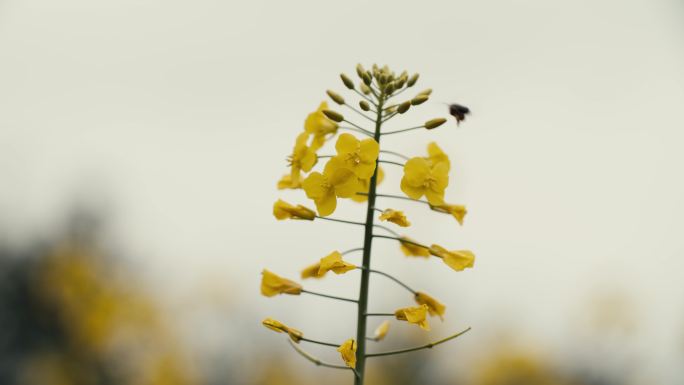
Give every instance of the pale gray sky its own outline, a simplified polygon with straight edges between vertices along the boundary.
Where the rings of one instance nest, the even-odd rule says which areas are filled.
[[[537,339],[563,345],[593,294],[619,292],[630,297],[642,326],[627,344],[648,355],[647,372],[666,381],[672,378],[684,331],[684,241],[682,237],[684,141],[684,6],[678,1],[477,1],[465,2],[179,1],[5,0],[0,5],[0,235],[12,241],[47,231],[61,220],[66,206],[81,198],[104,206],[110,215],[109,231],[119,248],[136,257],[162,284],[183,291],[210,276],[223,279],[248,302],[259,317],[309,312],[315,299],[265,299],[258,296],[259,271],[264,267],[295,278],[300,268],[334,250],[361,243],[361,231],[326,223],[277,223],[270,214],[273,201],[279,197],[305,203],[302,192],[277,192],[275,186],[305,116],[323,100],[327,87],[342,91],[338,72],[353,74],[356,63],[378,63],[422,73],[418,88],[434,88],[433,101],[407,115],[397,129],[445,113],[443,102],[461,102],[474,110],[470,119],[458,129],[453,122],[433,132],[387,138],[384,145],[408,154],[421,154],[427,141],[437,140],[451,156],[454,170],[447,195],[451,201],[467,203],[470,213],[461,229],[450,219],[403,204],[415,225],[412,236],[477,252],[476,269],[456,275],[438,263],[403,259],[392,244],[378,242],[377,266],[401,274],[449,304],[454,323],[437,329],[440,334],[470,324],[480,330],[470,340],[481,341],[502,318]],[[315,283],[323,291],[356,294],[356,275]],[[361,219],[362,207],[345,203],[336,216]],[[388,169],[385,191],[398,191],[399,173]],[[322,303],[323,310],[340,311],[332,304]],[[399,291],[392,304],[405,302]],[[315,320],[330,315],[317,311]]]

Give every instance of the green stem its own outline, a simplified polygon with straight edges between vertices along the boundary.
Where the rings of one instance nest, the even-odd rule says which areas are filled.
[[[409,286],[402,282],[402,281],[391,275],[381,271],[373,269],[370,269],[370,272],[381,275],[385,276],[406,289],[415,295],[416,291],[414,290]]]
[[[304,341],[311,343],[328,346],[334,347],[338,347],[342,344],[337,344],[331,343],[315,340],[310,339],[303,337],[299,337],[299,340]]]
[[[349,370],[355,370],[346,366],[331,364],[324,362],[303,350],[295,343],[288,339],[288,341],[293,348],[301,355],[311,362],[318,366],[328,367],[329,368]]]
[[[472,328],[468,327],[468,328],[460,332],[440,340],[435,342],[429,343],[428,344],[416,347],[378,353],[367,354],[366,357],[375,357],[391,355],[400,354],[419,350],[431,348],[435,346],[456,338],[468,332]]]
[[[361,274],[357,318],[357,334],[356,338],[357,348],[356,357],[357,355],[355,385],[364,385],[364,380],[366,351],[367,320],[366,315],[368,303],[371,251],[373,236],[374,209],[375,205],[376,189],[378,169],[378,163],[376,159],[376,165],[374,173],[370,181],[370,186],[368,194],[367,208],[364,237],[364,245]],[[381,134],[383,103],[384,105],[384,95],[380,94],[378,98],[377,111],[374,136],[375,141],[379,143]]]
[[[382,135],[388,135],[400,133],[412,130],[424,128],[426,126],[422,125],[420,126],[419,126],[403,129],[392,131],[382,133]]]

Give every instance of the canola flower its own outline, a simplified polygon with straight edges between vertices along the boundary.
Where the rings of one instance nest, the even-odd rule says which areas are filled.
[[[475,255],[470,250],[450,250],[433,243],[424,243],[397,233],[389,227],[375,221],[386,222],[405,228],[411,225],[402,208],[386,207],[386,202],[393,199],[427,205],[431,212],[452,215],[461,226],[467,211],[464,205],[450,204],[445,200],[452,164],[446,152],[435,142],[427,143],[427,155],[407,156],[391,148],[383,148],[380,144],[383,136],[407,133],[414,130],[432,130],[446,125],[447,119],[439,117],[426,120],[416,126],[391,130],[385,129],[385,123],[393,119],[415,119],[415,112],[431,99],[431,89],[408,95],[419,80],[419,74],[397,73],[386,66],[373,65],[369,70],[359,63],[355,69],[360,81],[356,83],[344,74],[339,75],[343,85],[358,100],[353,101],[335,90],[325,90],[335,106],[334,110],[324,101],[304,120],[304,131],[297,136],[289,161],[290,171],[277,182],[277,188],[299,190],[315,204],[315,211],[303,205],[294,205],[278,199],[273,206],[273,215],[279,220],[292,219],[312,221],[316,219],[348,225],[363,226],[363,245],[341,252],[336,250],[299,271],[302,279],[320,279],[334,274],[359,274],[358,298],[350,298],[310,291],[298,283],[264,269],[262,273],[261,293],[269,298],[282,294],[298,295],[307,294],[354,304],[357,318],[356,334],[341,343],[321,341],[304,337],[303,333],[268,317],[263,322],[264,326],[279,333],[287,333],[292,347],[303,357],[319,366],[353,371],[355,385],[364,385],[366,361],[371,358],[411,352],[430,348],[454,339],[467,332],[470,328],[424,345],[374,353],[367,352],[367,343],[379,343],[387,337],[391,322],[385,319],[370,336],[367,329],[370,317],[389,317],[416,325],[426,331],[430,330],[428,316],[445,319],[446,305],[422,291],[415,290],[400,279],[386,272],[371,268],[372,245],[377,238],[395,241],[403,255],[411,257],[438,258],[455,271],[461,271],[474,266]],[[369,312],[370,275],[388,278],[410,293],[417,306],[407,306],[393,312],[379,313]],[[299,346],[301,341],[337,348],[342,363],[323,362]],[[401,168],[403,174],[400,181],[390,181],[393,187],[397,187],[406,195],[393,195],[380,192],[378,187],[386,175],[380,165]],[[365,204],[366,210],[365,222],[332,216],[342,205]]]

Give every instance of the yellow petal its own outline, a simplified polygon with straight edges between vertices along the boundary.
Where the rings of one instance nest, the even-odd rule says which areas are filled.
[[[413,199],[419,199],[423,196],[425,192],[425,188],[421,185],[417,186],[410,185],[406,177],[401,180],[400,186],[401,190],[409,197]]]
[[[399,309],[395,311],[395,315],[396,319],[400,320],[404,320],[410,323],[416,324],[426,331],[430,330],[429,324],[426,318],[428,310],[428,306],[423,304],[418,307],[410,307]]]
[[[263,296],[271,297],[280,294],[284,294],[299,295],[302,290],[302,286],[297,283],[279,276],[265,269],[262,271],[261,292]]]
[[[388,221],[396,224],[402,227],[406,227],[410,226],[410,222],[407,219],[403,212],[390,209],[385,209],[379,217],[380,220],[384,221]]]
[[[354,339],[349,339],[338,347],[337,351],[340,352],[342,358],[345,363],[348,367],[355,368],[356,364],[356,352],[357,348],[356,343]]]
[[[308,198],[313,200],[320,199],[329,193],[329,188],[326,186],[328,182],[326,177],[322,174],[318,172],[313,172],[302,182],[302,186]]]
[[[301,188],[301,182],[300,184],[298,180],[295,184],[290,174],[286,174],[279,180],[277,184],[277,188],[280,190],[285,189],[296,189]]]
[[[314,200],[318,212],[320,216],[327,216],[331,214],[335,211],[336,207],[337,200],[333,190],[328,190],[328,192],[323,196]]]
[[[426,179],[430,174],[430,168],[428,162],[423,158],[415,157],[410,159],[405,163],[404,170],[404,178],[409,185],[414,186],[418,186],[423,185]]]
[[[428,159],[431,164],[441,163],[445,163],[447,166],[447,172],[450,167],[450,161],[446,153],[443,152],[439,146],[434,142],[429,143],[427,148],[428,154]]]
[[[303,279],[310,278],[318,278],[323,277],[318,275],[318,272],[320,267],[320,263],[316,263],[314,264],[309,266],[302,270],[301,274],[301,278]]]
[[[429,257],[430,254],[427,248],[422,247],[408,242],[402,242],[400,239],[400,244],[401,250],[404,254],[406,256]],[[404,236],[400,238],[403,240],[412,241],[412,239]]]
[[[430,205],[440,205],[444,204],[444,191],[439,192],[435,191],[432,189],[426,189],[425,191],[425,195]]]
[[[362,161],[368,163],[372,163],[374,164],[378,157],[380,148],[378,143],[372,138],[368,138],[361,141],[359,145],[359,154]]]
[[[439,316],[442,320],[446,309],[446,306],[441,303],[434,298],[425,293],[421,292],[416,292],[415,297],[415,301],[420,305],[425,305],[428,307],[428,311],[431,316]]]
[[[356,268],[356,266],[352,264],[342,260],[342,255],[337,251],[333,251],[332,253],[325,257],[320,260],[318,275],[323,276],[326,272],[331,270],[337,274],[342,274],[348,271],[352,270]]]
[[[335,146],[337,151],[338,155],[342,155],[350,153],[356,152],[359,147],[359,141],[356,137],[348,133],[344,133],[339,136]]]
[[[461,250],[457,251],[450,251],[448,255],[443,258],[444,262],[453,269],[457,271],[461,271],[467,268],[473,268],[474,264],[475,257],[473,253],[467,250]]]

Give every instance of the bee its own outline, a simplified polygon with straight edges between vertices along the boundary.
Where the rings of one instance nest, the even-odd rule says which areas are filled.
[[[466,115],[470,114],[470,110],[469,108],[462,105],[456,104],[449,104],[449,113],[453,116],[454,116],[457,122],[457,126],[461,121],[464,121]]]

